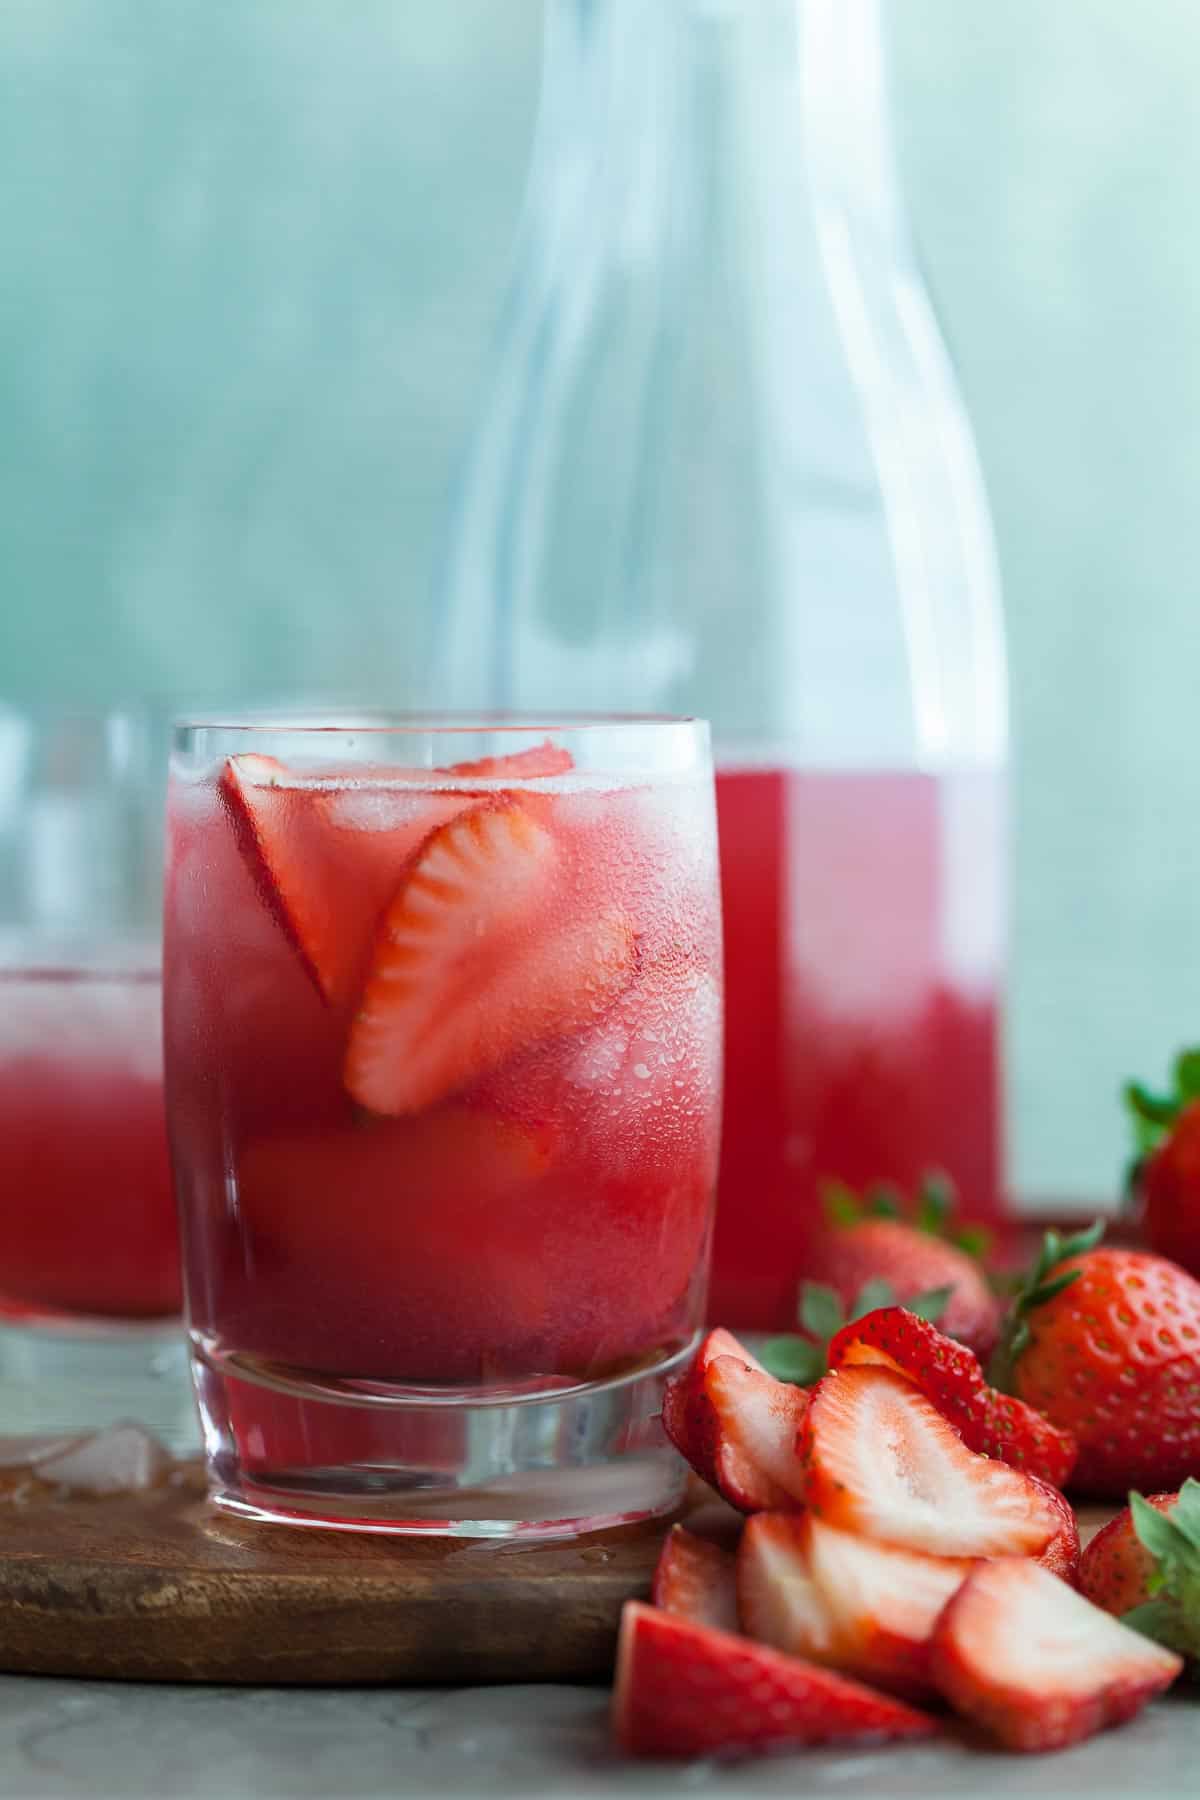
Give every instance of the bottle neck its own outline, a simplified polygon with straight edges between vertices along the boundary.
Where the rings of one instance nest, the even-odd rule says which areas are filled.
[[[660,252],[664,242],[683,231],[720,232],[724,216],[756,210],[784,160],[800,159],[814,204],[854,213],[856,225],[896,252],[903,233],[890,138],[878,0],[548,0],[544,36],[542,90],[526,210],[550,249],[580,215],[631,261]]]

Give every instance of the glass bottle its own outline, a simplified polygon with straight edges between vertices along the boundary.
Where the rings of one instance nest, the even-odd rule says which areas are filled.
[[[727,973],[726,1100],[712,1310],[727,1325],[788,1326],[826,1181],[914,1183],[931,1166],[955,1178],[968,1216],[988,1220],[1001,1212],[1000,995],[1004,952],[1006,683],[1003,631],[990,529],[970,433],[907,235],[890,146],[878,6],[867,0],[548,0],[541,104],[516,261],[491,377],[454,502],[441,583],[441,696],[452,704],[696,711],[712,718],[718,751]]]

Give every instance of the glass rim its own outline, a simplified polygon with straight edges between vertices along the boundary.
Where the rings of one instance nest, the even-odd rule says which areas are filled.
[[[642,712],[469,710],[415,711],[341,708],[265,709],[244,713],[180,714],[170,721],[173,735],[202,731],[229,732],[260,732],[266,734],[365,734],[409,736],[492,734],[506,732],[517,734],[645,729],[649,727],[707,727],[708,720],[699,715]]]

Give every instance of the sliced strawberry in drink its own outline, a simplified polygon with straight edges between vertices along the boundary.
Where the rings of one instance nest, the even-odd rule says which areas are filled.
[[[895,1700],[817,1666],[791,1658],[727,1632],[712,1629],[632,1601],[623,1608],[612,1712],[616,1740],[629,1755],[680,1758],[743,1755],[784,1748],[924,1738],[936,1731],[935,1721]]]
[[[412,853],[430,831],[472,803],[468,796],[424,791],[378,783],[335,785],[301,780],[274,758],[248,753],[227,759],[218,786],[257,888],[323,999],[336,1003],[349,996],[369,954],[376,924]]]
[[[331,876],[323,861],[299,843],[290,809],[294,788],[289,785],[285,767],[272,757],[250,754],[228,758],[218,787],[259,893],[300,958],[317,991],[328,1000],[330,968],[335,959],[338,935],[332,903]]]
[[[734,1554],[719,1544],[697,1536],[678,1523],[667,1536],[653,1577],[652,1600],[657,1607],[706,1626],[734,1632],[738,1629],[737,1593]]]
[[[1182,1659],[1113,1619],[1049,1572],[1026,1559],[1010,1559],[979,1563],[946,1606],[936,1628],[931,1649],[931,1669],[941,1692],[956,1709],[981,1725],[1009,1749],[1031,1753],[1061,1749],[1132,1717],[1150,1699],[1171,1685],[1183,1668]]]
[[[569,751],[553,744],[547,739],[541,744],[522,751],[498,757],[490,757],[450,765],[445,772],[451,776],[506,780],[522,780],[553,776],[568,772],[574,768],[574,759]]]
[[[811,1658],[880,1685],[904,1697],[920,1699],[936,1691],[929,1670],[929,1642],[942,1609],[974,1565],[970,1559],[952,1559],[885,1545],[834,1528],[809,1515],[761,1514],[747,1522],[738,1556],[738,1593],[741,1618],[748,1633],[782,1651]]]
[[[881,1367],[846,1367],[824,1377],[813,1391],[801,1434],[801,1454],[806,1466],[805,1497],[808,1506],[826,1522],[886,1543],[947,1556],[1040,1556],[1055,1549],[1064,1533],[1063,1505],[1050,1489],[1003,1464],[970,1451],[933,1403],[905,1378]]]
[[[386,910],[345,1056],[344,1080],[350,1095],[374,1112],[393,1116],[419,1111],[475,1082],[528,1044],[562,1035],[591,1022],[634,978],[637,945],[628,918],[616,904],[579,911],[569,903],[558,840],[514,796],[476,805],[429,834]]]

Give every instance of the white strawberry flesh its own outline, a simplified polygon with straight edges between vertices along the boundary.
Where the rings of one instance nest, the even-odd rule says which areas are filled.
[[[1045,1569],[1028,1560],[1009,1558],[977,1565],[941,1615],[930,1652],[933,1675],[946,1699],[1012,1749],[1031,1752],[1061,1749],[1131,1717],[1152,1697],[1170,1685],[1182,1670],[1182,1659],[1113,1619]]]

